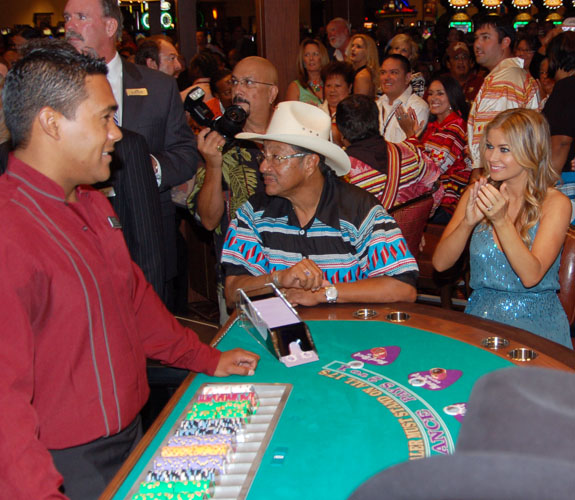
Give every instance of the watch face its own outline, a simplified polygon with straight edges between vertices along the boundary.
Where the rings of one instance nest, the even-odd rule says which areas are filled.
[[[337,299],[338,295],[338,291],[336,287],[334,286],[330,286],[325,289],[326,300],[327,298],[328,302],[335,302]]]

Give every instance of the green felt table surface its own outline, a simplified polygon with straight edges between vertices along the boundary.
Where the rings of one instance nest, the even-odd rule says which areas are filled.
[[[460,425],[454,416],[447,415],[443,410],[445,406],[467,401],[473,385],[479,377],[490,371],[511,366],[511,362],[490,352],[457,340],[404,325],[385,322],[333,321],[307,321],[320,357],[320,361],[288,369],[253,339],[237,322],[231,326],[218,345],[221,350],[238,347],[257,352],[261,358],[256,374],[251,378],[231,377],[224,380],[230,383],[290,383],[293,388],[250,490],[248,499],[315,499],[322,498],[345,499],[365,480],[381,470],[403,461],[433,454],[453,451]],[[174,424],[184,418],[181,414],[200,386],[207,382],[225,381],[199,374],[194,379],[169,416],[113,498],[124,499],[148,461],[158,452],[158,446]],[[462,371],[461,377],[447,388],[435,391],[409,385],[407,377],[410,373],[428,370],[435,367]],[[354,352],[388,346],[399,346],[401,350],[396,360],[387,366],[377,366],[365,363],[362,369],[352,370],[348,365]],[[272,458],[278,450],[286,457],[279,463]]]

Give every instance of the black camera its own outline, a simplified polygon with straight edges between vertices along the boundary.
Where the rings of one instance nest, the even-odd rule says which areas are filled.
[[[188,94],[184,102],[184,108],[199,125],[205,127],[209,127],[217,132],[224,137],[227,141],[231,141],[237,133],[242,131],[248,115],[246,111],[240,106],[236,105],[232,105],[227,108],[223,115],[214,119],[214,114],[207,105],[203,101],[205,93],[200,87],[194,87]]]

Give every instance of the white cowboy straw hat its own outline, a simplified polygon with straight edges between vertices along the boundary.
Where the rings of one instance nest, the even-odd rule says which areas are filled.
[[[350,170],[350,160],[348,156],[340,147],[329,141],[331,126],[331,120],[328,114],[315,106],[297,101],[287,101],[278,104],[265,134],[243,133],[236,134],[236,138],[254,140],[258,142],[266,140],[276,141],[305,148],[324,156],[326,164],[339,176],[346,175]]]

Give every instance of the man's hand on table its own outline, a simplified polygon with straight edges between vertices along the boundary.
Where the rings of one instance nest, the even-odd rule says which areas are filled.
[[[254,353],[238,348],[236,348],[231,350],[222,352],[221,356],[215,371],[214,375],[218,377],[225,377],[231,375],[254,375],[260,356]]]
[[[312,259],[302,259],[301,261],[287,269],[280,271],[276,271],[277,278],[274,282],[279,288],[286,289],[299,289],[308,290],[315,292],[319,290],[324,286],[329,285],[328,281],[324,280],[322,271]]]

